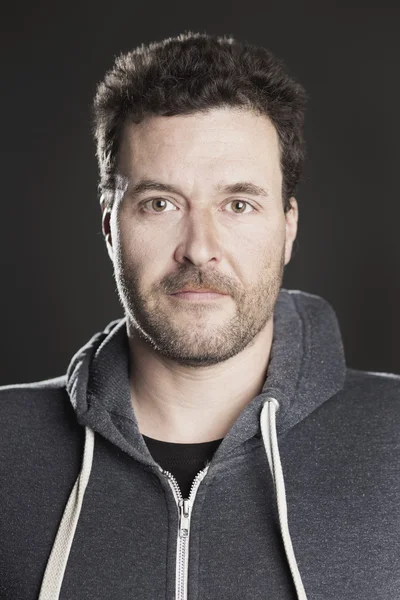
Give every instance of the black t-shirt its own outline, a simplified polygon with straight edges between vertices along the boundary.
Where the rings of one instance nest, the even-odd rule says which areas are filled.
[[[204,468],[207,461],[210,461],[222,440],[220,439],[208,442],[191,444],[171,443],[151,438],[147,436],[143,435],[144,440],[154,460],[165,470],[171,472],[178,482],[183,498],[188,498],[192,482],[198,472]]]

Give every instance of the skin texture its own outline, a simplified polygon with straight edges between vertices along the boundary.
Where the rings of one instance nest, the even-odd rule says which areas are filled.
[[[130,378],[132,403],[141,433],[160,440],[181,443],[196,443],[224,437],[247,403],[259,393],[266,377],[273,335],[273,310],[282,283],[284,267],[291,258],[292,246],[297,233],[298,209],[296,199],[291,199],[292,208],[285,216],[281,194],[282,178],[277,132],[268,117],[245,110],[218,108],[205,113],[167,117],[152,116],[140,124],[126,123],[121,140],[116,195],[111,211],[103,206],[103,229],[120,299],[127,315],[130,350]],[[214,288],[226,295],[210,301],[188,301],[169,295],[186,286]],[[229,193],[217,187],[247,181],[264,189],[268,194]],[[134,186],[145,179],[176,187],[176,191],[147,190],[134,195]]]

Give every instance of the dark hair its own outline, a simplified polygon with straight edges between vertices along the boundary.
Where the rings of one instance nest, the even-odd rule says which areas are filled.
[[[288,75],[282,62],[265,48],[239,42],[231,37],[186,32],[176,37],[141,46],[116,58],[113,68],[106,73],[103,81],[99,83],[94,101],[94,121],[93,132],[96,140],[100,177],[99,189],[102,201],[111,207],[114,196],[117,159],[122,128],[127,120],[138,123],[151,115],[169,116],[205,112],[216,107],[238,107],[252,110],[256,113],[267,115],[277,130],[280,145],[282,174],[283,178],[282,193],[285,212],[290,209],[289,198],[293,195],[301,174],[305,156],[303,128],[306,93],[303,87]]]

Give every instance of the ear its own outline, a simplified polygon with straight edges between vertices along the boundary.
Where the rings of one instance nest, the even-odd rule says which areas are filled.
[[[102,232],[105,240],[108,253],[111,260],[113,260],[113,251],[111,229],[110,225],[111,213],[111,209],[107,206],[105,200],[101,199],[100,203],[102,214]]]
[[[285,222],[286,220],[285,229],[286,233],[285,240],[285,265],[287,265],[291,259],[293,244],[297,234],[298,222],[298,205],[296,199],[292,196],[289,201],[291,205],[291,209],[285,214]]]

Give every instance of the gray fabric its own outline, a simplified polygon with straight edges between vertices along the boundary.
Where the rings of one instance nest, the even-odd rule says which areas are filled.
[[[302,292],[281,290],[274,315],[275,330],[270,362],[263,391],[248,404],[221,443],[198,490],[192,514],[189,561],[189,600],[292,600],[296,598],[280,537],[271,476],[260,436],[259,415],[265,396],[276,397],[281,407],[277,415],[277,431],[285,481],[290,531],[300,572],[309,600],[400,598],[400,376],[373,374],[346,368],[340,332],[334,312],[325,300]],[[0,505],[2,524],[0,558],[0,598],[37,598],[43,573],[68,496],[80,469],[77,448],[82,449],[82,428],[84,424],[97,433],[93,465],[61,591],[60,599],[174,599],[177,510],[169,484],[151,456],[139,431],[129,396],[129,367],[125,320],[114,321],[73,357],[66,378],[25,386],[9,386],[0,390],[1,417],[7,437],[1,442],[2,474],[10,489]],[[15,425],[20,418],[35,426],[29,430],[30,451],[40,449],[35,486],[29,469],[22,468],[23,452],[15,448]],[[27,524],[35,534],[35,560],[29,551],[29,565],[24,557],[31,544],[19,547],[19,527],[24,527],[24,511],[35,515],[36,522]],[[76,475],[66,463],[67,447]],[[58,407],[68,401],[71,411]],[[41,497],[41,511],[34,508]],[[17,446],[25,447],[23,437]],[[11,475],[18,471],[20,480]]]
[[[331,305],[316,296],[282,289],[277,300],[274,317],[274,336],[267,376],[262,392],[245,409],[234,424],[218,450],[218,460],[259,432],[259,414],[264,397],[277,395],[281,406],[277,428],[279,435],[292,427],[343,387],[345,376],[345,358],[338,324]],[[148,462],[149,453],[142,437],[139,433],[136,420],[130,400],[128,351],[125,318],[109,326],[102,337],[98,338],[89,347],[91,351],[76,354],[68,370],[68,389],[80,423],[89,426],[114,444],[127,451],[126,441],[131,447],[131,455]],[[130,420],[132,424],[122,432],[118,420],[113,418],[118,415]],[[91,380],[87,383],[89,363]],[[101,342],[97,350],[95,344]]]

